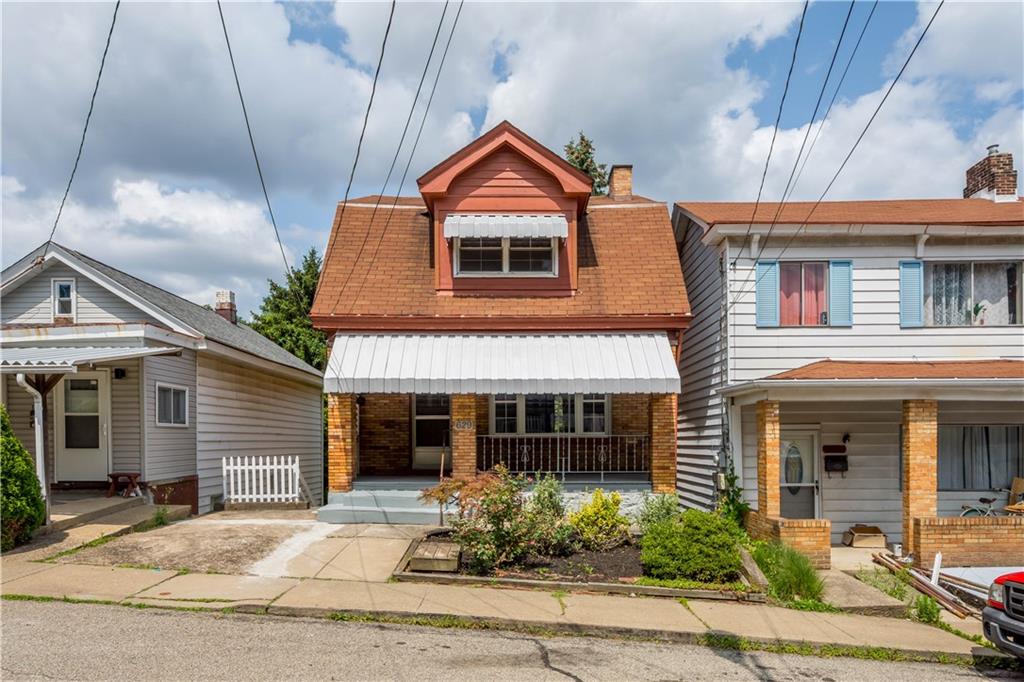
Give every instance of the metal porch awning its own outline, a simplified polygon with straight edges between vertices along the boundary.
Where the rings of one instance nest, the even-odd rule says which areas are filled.
[[[667,336],[663,333],[596,333],[592,334],[339,334],[334,339],[324,378],[324,393],[433,393],[437,394],[570,393],[679,393],[681,382]]]
[[[450,214],[445,218],[443,234],[446,239],[455,237],[468,238],[500,238],[511,237],[554,238],[568,238],[568,224],[564,215]]]
[[[24,373],[75,373],[78,366],[90,364],[178,352],[179,348],[171,346],[145,347],[0,347],[0,372],[5,374]]]

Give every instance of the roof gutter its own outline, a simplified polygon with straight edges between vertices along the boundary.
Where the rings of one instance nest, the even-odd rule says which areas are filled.
[[[798,388],[813,389],[828,388],[832,389],[899,388],[910,386],[921,388],[977,389],[1000,388],[1019,388],[1024,390],[1024,379],[1018,378],[947,378],[939,379],[906,378],[902,379],[768,379],[747,381],[730,386],[719,391],[722,396],[733,397],[753,392],[784,388]]]

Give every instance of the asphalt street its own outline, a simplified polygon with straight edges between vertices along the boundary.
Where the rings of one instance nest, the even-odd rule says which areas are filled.
[[[948,665],[895,663],[716,650],[702,647],[578,637],[545,638],[512,633],[326,621],[314,619],[200,613],[86,604],[4,601],[0,603],[0,674],[3,680],[131,680],[291,680],[531,680],[790,680],[861,681],[1019,679],[1012,674]]]

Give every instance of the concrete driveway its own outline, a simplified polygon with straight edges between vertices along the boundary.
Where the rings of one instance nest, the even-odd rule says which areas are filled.
[[[413,540],[429,530],[424,526],[346,525],[320,523],[307,511],[287,512],[220,512],[147,532],[119,537],[99,546],[89,547],[57,560],[62,563],[155,568],[203,573],[220,573],[269,577],[286,577],[383,582],[389,578]]]

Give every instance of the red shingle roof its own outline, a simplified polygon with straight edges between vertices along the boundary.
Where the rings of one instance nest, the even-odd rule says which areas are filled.
[[[932,224],[955,225],[1024,225],[1024,200],[996,202],[985,199],[926,199],[913,200],[832,201],[822,202],[813,210],[815,202],[793,202],[785,204],[776,223],[781,224],[881,224],[928,225]],[[752,220],[755,202],[678,202],[676,206],[709,226],[717,224],[772,224],[778,210],[779,203],[760,203]]]
[[[1024,360],[997,360],[937,361],[845,361],[823,360],[767,377],[770,380],[834,380],[912,379],[1024,379]]]

